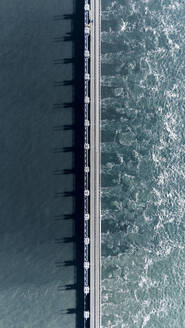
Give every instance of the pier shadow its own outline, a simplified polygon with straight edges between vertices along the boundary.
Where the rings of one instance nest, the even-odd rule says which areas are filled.
[[[83,220],[84,168],[84,45],[84,0],[47,1],[2,0],[0,6],[0,17],[3,27],[1,38],[0,84],[2,92],[0,99],[1,160],[0,181],[0,197],[1,201],[0,212],[1,235],[0,242],[0,256],[1,270],[0,274],[1,302],[3,313],[3,328],[12,326],[16,328],[35,325],[40,328],[55,327],[82,328],[84,304],[83,293],[83,238],[84,224]],[[57,317],[56,312],[60,310],[66,315]],[[56,288],[64,284],[64,289]]]
[[[70,214],[59,214],[54,216],[55,222],[71,222],[75,228],[72,234],[63,238],[58,235],[54,242],[60,247],[66,245],[73,244],[75,252],[75,259],[63,261],[59,259],[55,262],[56,268],[60,270],[65,267],[74,267],[76,274],[76,282],[57,287],[59,292],[66,292],[75,291],[76,297],[76,307],[67,308],[61,309],[60,315],[75,314],[76,322],[76,328],[82,328],[84,325],[84,296],[83,292],[84,286],[83,254],[84,250],[84,0],[73,0],[74,14],[55,15],[53,19],[56,24],[63,20],[69,21],[71,25],[71,30],[67,32],[65,36],[58,36],[54,38],[54,43],[57,44],[61,43],[72,42],[72,58],[56,58],[52,61],[54,65],[58,70],[61,64],[71,65],[72,69],[72,79],[65,79],[62,81],[54,81],[54,87],[56,90],[62,88],[72,88],[72,99],[67,102],[57,102],[53,104],[53,109],[54,113],[59,113],[65,110],[72,112],[72,124],[62,124],[62,120],[58,124],[53,126],[53,133],[62,131],[65,139],[65,133],[70,133],[73,137],[73,144],[68,146],[58,147],[54,147],[52,151],[54,155],[63,156],[62,154],[71,153],[74,159],[73,166],[64,168],[56,167],[53,170],[53,175],[57,178],[64,175],[67,177],[73,176],[75,181],[73,190],[69,191],[57,190],[55,193],[55,198],[61,198],[64,203],[70,196],[74,202],[73,212]]]
[[[84,245],[84,0],[74,0],[75,12],[75,16],[73,20],[73,25],[74,33],[73,31],[74,41],[74,53],[73,57],[75,58],[74,67],[74,87],[75,91],[74,95],[75,99],[74,115],[75,121],[75,170],[76,185],[75,190],[76,194],[75,219],[76,255],[77,280],[76,287],[76,302],[77,306],[76,317],[76,327],[79,328],[83,326],[84,322],[84,296],[83,292],[84,286],[84,274],[83,265],[84,257],[83,259]]]

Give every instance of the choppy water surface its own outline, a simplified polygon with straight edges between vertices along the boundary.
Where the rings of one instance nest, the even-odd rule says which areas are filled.
[[[185,0],[115,0],[102,0],[102,310],[103,314],[102,321],[103,328],[131,328],[135,327],[158,328],[185,328],[185,199],[184,195],[185,177],[185,134],[184,130],[185,118],[184,106],[185,100]]]

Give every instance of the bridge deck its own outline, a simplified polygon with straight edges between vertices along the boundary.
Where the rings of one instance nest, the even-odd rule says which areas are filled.
[[[86,301],[87,294],[85,294],[85,317],[87,318],[90,314],[90,328],[100,328],[101,318],[100,307],[101,303],[100,299],[101,295],[100,291],[101,273],[101,227],[100,204],[101,192],[100,187],[101,183],[100,178],[101,156],[100,149],[100,118],[101,120],[100,109],[101,92],[100,89],[100,76],[101,72],[100,65],[101,41],[100,40],[101,20],[100,16],[101,10],[101,4],[100,0],[86,0],[85,3],[85,168],[85,213],[86,217],[85,224],[85,237],[90,238],[90,246],[87,252],[88,245],[85,245],[84,250],[84,256],[85,268],[84,266],[85,287],[87,287],[87,281],[89,282],[90,292],[90,306],[89,311],[86,307],[87,302]],[[87,225],[87,214],[90,214],[88,228]],[[84,323],[86,328],[89,320],[85,319]],[[88,178],[89,180],[89,194],[87,190]],[[90,255],[87,261],[87,253]]]

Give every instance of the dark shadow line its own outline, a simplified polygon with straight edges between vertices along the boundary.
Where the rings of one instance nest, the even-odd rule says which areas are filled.
[[[63,128],[65,130],[75,130],[75,124],[71,124],[73,125],[64,125]]]
[[[63,147],[63,152],[74,152],[75,150],[75,146],[71,147]]]
[[[75,62],[75,58],[64,58],[63,63],[66,64],[74,64]]]
[[[65,86],[72,85],[74,84],[74,80],[67,80],[63,82],[64,87]]]
[[[75,169],[64,169],[63,172],[63,174],[67,175],[70,174],[75,174]]]
[[[70,192],[67,191],[65,192],[56,192],[55,195],[56,198],[61,197],[75,197],[76,196],[76,192],[74,191],[68,191]]]
[[[56,215],[53,217],[54,221],[59,222],[57,221],[70,220],[74,220],[75,218],[75,214],[63,214],[65,215],[61,214],[62,215],[58,214],[60,215]]]
[[[57,261],[55,262],[56,268],[61,268],[65,266],[76,266],[76,260],[68,260],[64,261]]]
[[[64,81],[55,81],[54,83],[54,87],[66,86],[70,86],[74,84],[74,80],[68,80]]]
[[[68,314],[74,314],[78,311],[77,310],[76,308],[69,308],[65,310],[61,310],[60,313],[61,315]]]
[[[75,102],[66,102],[68,103],[64,103],[63,106],[65,108],[77,108],[75,106]]]
[[[65,14],[64,16],[63,14],[63,19],[67,19],[74,20],[75,19],[75,15],[73,14]]]
[[[77,284],[69,284],[65,285],[59,285],[58,288],[59,291],[70,290],[75,290],[77,286]]]
[[[74,220],[75,218],[75,214],[65,214],[64,216],[64,220]]]
[[[55,243],[60,245],[66,243],[72,243],[76,241],[76,240],[75,236],[71,237],[59,238],[55,238]]]

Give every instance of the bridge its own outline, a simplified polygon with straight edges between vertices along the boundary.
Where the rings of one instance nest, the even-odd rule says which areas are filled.
[[[84,108],[84,140],[84,226],[84,327],[96,328],[100,328],[101,324],[101,313],[100,309],[101,305],[101,244],[101,205],[100,201],[101,197],[101,179],[100,172],[101,164],[100,141],[100,122],[101,118],[100,107],[101,96],[100,81],[101,70],[100,66],[101,42],[100,38],[101,24],[101,0],[85,0],[84,5],[84,42],[85,46],[84,53],[84,65],[85,69],[84,84],[85,89]]]

